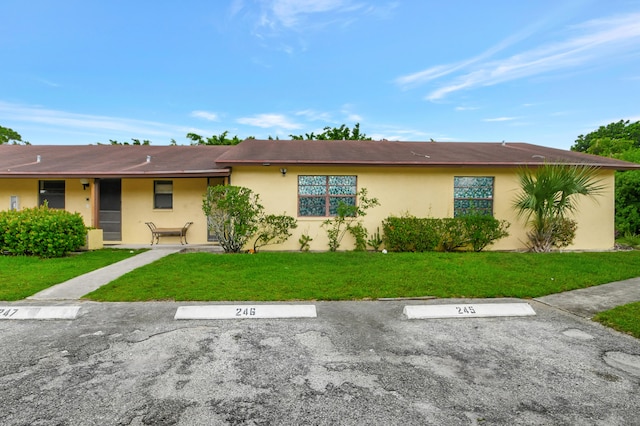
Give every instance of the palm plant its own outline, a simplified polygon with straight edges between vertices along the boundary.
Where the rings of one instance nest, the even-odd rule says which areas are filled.
[[[568,218],[567,214],[576,211],[576,195],[582,195],[593,197],[600,195],[605,186],[597,176],[599,169],[595,166],[581,165],[546,164],[533,170],[526,168],[520,170],[518,174],[521,190],[513,203],[520,217],[524,217],[532,227],[532,231],[527,234],[529,241],[529,250],[537,252],[548,252],[554,247],[563,247],[571,244],[575,235],[576,222]]]

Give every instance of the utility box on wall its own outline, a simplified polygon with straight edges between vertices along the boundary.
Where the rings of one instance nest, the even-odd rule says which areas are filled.
[[[86,244],[82,249],[89,250],[96,250],[104,248],[103,241],[103,229],[87,229]]]
[[[15,195],[11,195],[10,198],[10,209],[8,210],[19,210],[19,197]]]

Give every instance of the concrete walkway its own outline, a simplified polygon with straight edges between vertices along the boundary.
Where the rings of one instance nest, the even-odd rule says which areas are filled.
[[[640,278],[635,278],[627,280],[620,281],[587,288],[569,291],[545,296],[534,299],[550,306],[565,310],[585,318],[590,318],[597,313],[611,309],[618,306],[638,301],[640,301]]]
[[[181,248],[175,247],[173,248],[155,248],[132,257],[99,269],[74,278],[46,289],[27,298],[29,300],[76,300],[123,275],[135,269],[155,261],[168,255],[181,251]]]

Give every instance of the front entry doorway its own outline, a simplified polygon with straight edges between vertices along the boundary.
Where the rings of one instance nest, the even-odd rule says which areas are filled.
[[[103,237],[104,241],[122,241],[121,206],[121,179],[101,179],[99,182],[99,220],[100,226],[103,230]]]

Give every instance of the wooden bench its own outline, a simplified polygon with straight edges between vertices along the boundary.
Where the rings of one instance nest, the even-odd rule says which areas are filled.
[[[152,222],[145,222],[151,231],[152,236],[151,241],[151,245],[159,243],[159,238],[162,236],[180,236],[180,244],[188,244],[186,236],[188,229],[193,222],[188,222],[181,228],[159,228]]]

